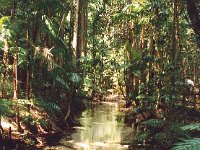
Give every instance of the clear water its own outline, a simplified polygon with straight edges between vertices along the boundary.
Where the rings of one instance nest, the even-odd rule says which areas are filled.
[[[120,143],[126,143],[128,139],[129,141],[130,139],[130,134],[132,134],[133,130],[131,127],[126,126],[123,122],[123,120],[121,123],[116,120],[116,115],[118,115],[118,108],[116,103],[104,103],[100,105],[96,105],[90,106],[92,107],[88,109],[83,112],[80,118],[81,127],[75,127],[76,129],[74,133],[72,133],[72,140],[67,142],[72,145],[73,149],[82,150],[124,150],[128,149],[128,145],[123,145]],[[64,140],[59,141],[61,144],[66,145]],[[65,148],[60,147],[59,149],[67,149],[65,146]]]

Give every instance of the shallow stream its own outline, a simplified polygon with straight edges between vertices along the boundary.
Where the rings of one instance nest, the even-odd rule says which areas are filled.
[[[81,126],[79,127],[75,127],[74,126],[75,130],[72,134],[72,138],[70,141],[66,141],[63,137],[60,141],[61,146],[57,147],[60,150],[74,149],[81,150],[126,150],[128,149],[128,145],[124,144],[130,142],[130,135],[134,133],[132,128],[125,125],[122,119],[120,122],[116,120],[118,113],[119,115],[117,103],[101,103],[103,104],[94,105],[90,105],[90,107],[82,113],[79,119]]]

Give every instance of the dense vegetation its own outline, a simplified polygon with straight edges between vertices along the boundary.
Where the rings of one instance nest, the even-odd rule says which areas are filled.
[[[82,107],[81,99],[85,98],[105,100],[107,95],[112,94],[122,95],[127,102],[135,103],[133,111],[126,115],[134,122],[136,127],[140,126],[142,129],[134,139],[132,143],[139,143],[145,140],[151,144],[158,144],[169,149],[180,138],[184,139],[182,143],[177,143],[175,149],[181,149],[181,147],[194,147],[198,149],[200,139],[198,135],[200,128],[198,117],[200,116],[199,108],[200,78],[200,2],[196,0],[81,0],[0,0],[0,118],[12,118],[16,124],[18,132],[22,132],[21,124],[25,124],[30,132],[35,133],[39,125],[46,129],[48,122],[33,116],[31,112],[42,108],[42,113],[46,113],[52,118],[48,120],[57,123],[61,128],[76,124],[76,119],[75,115]],[[7,134],[0,123],[1,137]]]

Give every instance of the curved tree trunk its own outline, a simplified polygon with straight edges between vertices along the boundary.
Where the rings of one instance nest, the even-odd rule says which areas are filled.
[[[199,0],[186,0],[187,5],[187,9],[189,17],[191,21],[191,23],[193,30],[198,37],[198,38],[200,41],[200,13],[198,11],[198,3],[197,1]],[[200,46],[200,42],[199,40],[198,43],[199,48]]]

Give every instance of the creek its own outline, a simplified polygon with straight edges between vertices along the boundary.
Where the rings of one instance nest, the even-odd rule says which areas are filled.
[[[91,105],[81,114],[79,119],[81,126],[73,127],[75,128],[71,135],[71,140],[65,140],[65,138],[63,138],[59,141],[60,145],[57,149],[62,150],[68,150],[72,149],[83,150],[127,150],[129,146],[125,144],[130,142],[130,135],[133,134],[133,129],[124,124],[124,123],[123,119],[119,121],[117,121],[116,116],[119,115],[118,107],[117,103],[112,103],[106,102],[96,105]]]

